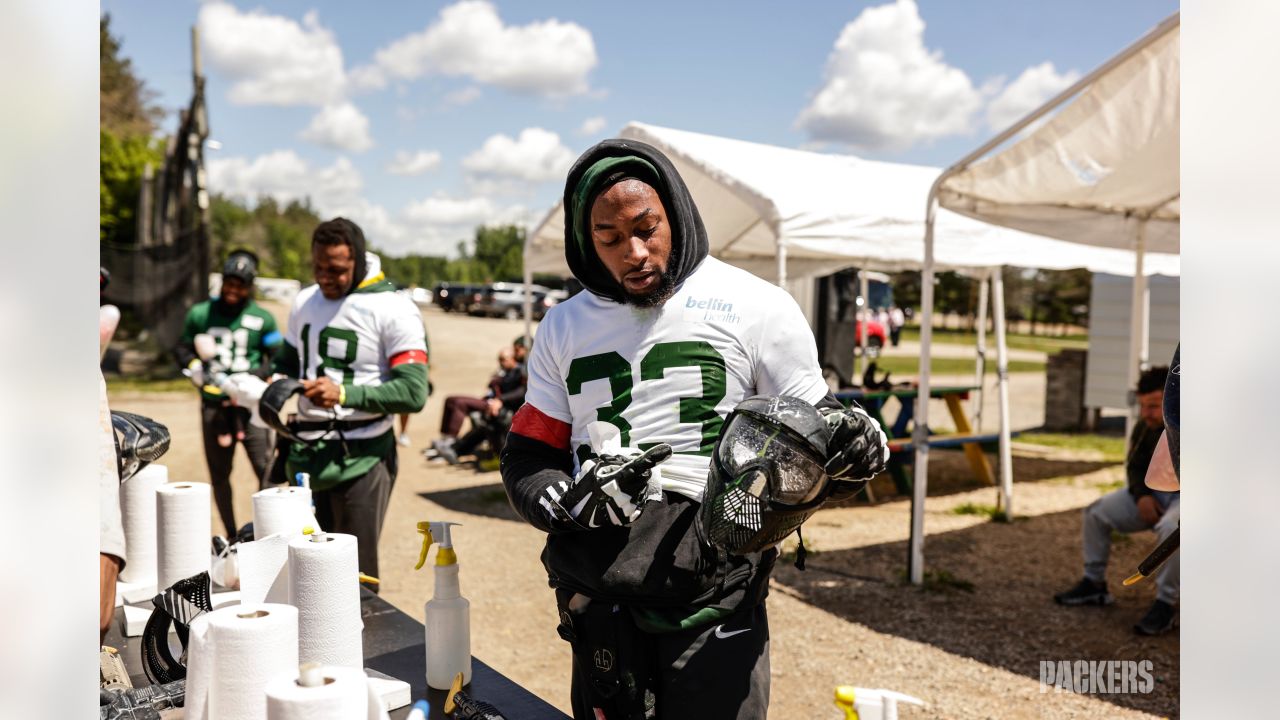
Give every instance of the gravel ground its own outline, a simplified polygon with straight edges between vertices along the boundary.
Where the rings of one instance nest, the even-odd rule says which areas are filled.
[[[929,707],[904,709],[903,718],[1059,718],[1176,716],[1179,680],[1178,634],[1142,639],[1129,630],[1155,596],[1152,582],[1122,589],[1120,581],[1154,544],[1150,534],[1115,543],[1110,581],[1118,603],[1108,608],[1060,608],[1050,598],[1079,579],[1080,510],[1123,476],[1120,468],[1087,456],[1020,452],[1015,458],[1017,521],[1005,524],[952,511],[965,503],[994,504],[994,489],[974,486],[960,453],[936,452],[931,455],[931,495],[926,516],[928,570],[936,572],[922,590],[903,583],[910,501],[892,496],[892,484],[883,476],[875,484],[880,503],[823,509],[805,527],[806,544],[813,550],[803,573],[780,561],[770,596],[773,676],[771,706],[774,717],[839,717],[830,699],[837,684],[892,688],[925,699]],[[432,345],[434,395],[409,429],[415,446],[400,449],[400,471],[380,546],[384,597],[420,621],[433,584],[429,569],[413,572],[420,542],[415,523],[424,519],[461,521],[455,533],[464,593],[471,601],[473,655],[567,711],[569,648],[555,633],[554,601],[539,560],[542,533],[518,520],[508,505],[498,475],[424,461],[419,452],[436,435],[445,394],[478,392],[493,368],[497,349],[522,331],[520,322],[459,317],[428,309],[425,314]],[[1152,661],[1156,683],[1150,694],[1081,696],[1040,691],[1040,660],[1143,659]],[[112,396],[112,407],[147,414],[169,425],[175,439],[166,460],[172,480],[208,481],[199,440],[198,401],[194,393],[131,393]],[[1013,375],[1014,427],[1033,427],[1043,416],[1043,376]],[[255,480],[241,455],[233,476],[239,522],[249,520]]]

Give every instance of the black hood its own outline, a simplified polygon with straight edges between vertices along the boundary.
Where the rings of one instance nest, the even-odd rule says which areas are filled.
[[[589,217],[591,204],[602,188],[597,187],[578,188],[586,174],[600,161],[609,158],[639,157],[643,170],[636,175],[655,188],[664,206],[672,231],[672,247],[668,267],[678,285],[694,271],[709,252],[709,240],[696,206],[685,184],[676,169],[664,154],[646,143],[624,139],[608,139],[592,147],[579,157],[570,170],[566,182],[564,196],[565,255],[567,263],[574,276],[593,294],[615,302],[626,302],[623,290],[598,258],[590,239]]]

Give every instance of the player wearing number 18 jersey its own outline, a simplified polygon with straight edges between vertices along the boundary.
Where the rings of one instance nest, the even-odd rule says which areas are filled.
[[[320,224],[313,234],[312,259],[317,284],[301,290],[290,312],[284,348],[276,364],[276,371],[301,380],[305,391],[298,403],[297,435],[304,442],[293,442],[287,451],[286,478],[303,471],[310,475],[317,516],[323,530],[356,535],[361,572],[378,577],[377,544],[397,472],[397,463],[392,414],[420,412],[428,396],[427,349],[421,314],[415,304],[382,275],[376,254],[366,252],[364,235],[356,224],[341,217]]]
[[[839,496],[848,496],[882,467],[887,448],[873,420],[839,406],[821,377],[814,338],[799,307],[784,290],[708,256],[708,238],[690,194],[670,161],[653,147],[634,141],[608,140],[587,151],[570,170],[564,195],[566,261],[586,291],[550,310],[539,329],[530,360],[526,404],[516,415],[502,458],[503,479],[513,506],[527,521],[548,533],[543,560],[559,603],[560,634],[573,645],[572,707],[576,718],[681,718],[761,718],[769,705],[768,623],[763,601],[777,549],[733,556],[709,543],[697,519],[711,456],[727,415],[743,400],[753,395],[789,395],[822,408],[831,431],[826,468]]]
[[[269,374],[272,354],[280,347],[282,338],[272,315],[255,303],[251,297],[257,272],[257,258],[249,251],[232,252],[224,264],[219,298],[194,305],[186,316],[180,341],[173,352],[177,362],[200,391],[202,399],[201,413],[205,454],[216,506],[229,538],[237,531],[230,480],[236,444],[242,443],[258,481],[263,482],[271,447],[270,430],[250,423],[248,409],[233,405],[219,388],[205,382],[209,377],[203,362],[196,355],[194,344],[196,335],[207,334],[215,341],[216,353],[208,362],[226,373],[250,373],[264,379]]]

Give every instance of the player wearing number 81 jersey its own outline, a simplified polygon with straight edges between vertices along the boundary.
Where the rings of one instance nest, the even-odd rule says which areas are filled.
[[[542,558],[559,603],[560,634],[573,644],[572,706],[576,718],[641,718],[652,708],[657,717],[764,718],[768,703],[768,624],[763,602],[777,549],[732,556],[709,542],[697,520],[712,454],[727,415],[743,400],[754,395],[788,395],[821,408],[830,431],[825,468],[839,496],[849,496],[882,467],[888,449],[874,420],[839,406],[820,375],[814,338],[801,311],[788,294],[765,281],[708,256],[708,238],[690,194],[671,162],[653,147],[634,141],[608,140],[587,151],[570,170],[564,194],[566,261],[587,291],[550,310],[539,329],[530,359],[526,405],[517,413],[502,456],[502,475],[512,505],[527,521],[548,533]]]

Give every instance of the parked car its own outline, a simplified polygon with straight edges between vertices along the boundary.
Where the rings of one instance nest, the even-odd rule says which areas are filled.
[[[868,357],[875,358],[879,356],[881,350],[887,343],[887,328],[880,322],[876,320],[869,320],[866,324],[868,335],[866,341],[866,353]],[[855,340],[861,347],[863,328],[863,321],[859,318],[855,323]]]
[[[497,283],[470,309],[470,314],[493,317],[504,317],[508,319],[517,319],[523,316],[524,292],[523,285],[511,283]],[[548,309],[558,301],[549,295],[554,291],[542,286],[531,285],[532,316],[536,320],[540,320]]]
[[[459,284],[439,283],[436,290],[437,303],[444,311],[469,312],[482,299],[489,286],[478,284]]]

